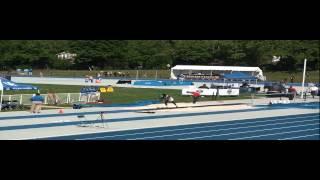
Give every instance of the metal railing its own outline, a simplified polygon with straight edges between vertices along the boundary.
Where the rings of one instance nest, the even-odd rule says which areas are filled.
[[[81,101],[84,102],[94,102],[99,99],[100,99],[100,94],[93,94],[73,93],[56,93],[55,96],[57,98],[52,98],[52,96],[45,94],[41,95],[44,97],[44,104],[70,104]],[[3,101],[8,101],[10,102],[15,101],[19,104],[29,105],[32,104],[31,100],[31,96],[32,98],[33,94],[17,94],[15,95],[3,95]]]

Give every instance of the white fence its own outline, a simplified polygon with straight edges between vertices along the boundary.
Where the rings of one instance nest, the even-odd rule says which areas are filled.
[[[56,100],[57,104],[71,104],[75,102],[81,101],[86,102],[94,102],[99,99],[100,99],[100,94],[92,94],[74,93],[56,93]],[[15,95],[4,95],[3,97],[3,101],[16,101],[20,104],[28,105],[32,104],[31,100],[30,100],[33,95],[34,94],[19,94]],[[45,104],[55,104],[54,100],[52,98],[48,97],[48,94],[44,94],[40,95],[43,96],[45,100],[44,103]]]

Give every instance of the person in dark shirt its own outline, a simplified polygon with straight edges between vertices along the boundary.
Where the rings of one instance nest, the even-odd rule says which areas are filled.
[[[40,113],[42,104],[43,104],[44,100],[44,99],[39,93],[35,93],[37,94],[30,99],[32,101],[32,105],[30,110],[31,112],[32,113]]]
[[[206,84],[203,84],[203,85],[198,88],[206,89],[210,89],[209,88]]]
[[[293,74],[290,76],[290,82],[293,83],[295,78]]]
[[[215,88],[217,89],[215,96],[215,100],[217,100],[219,96],[219,87]]]
[[[176,103],[175,102],[173,97],[166,94],[162,94],[161,99],[163,99],[166,106],[168,106],[166,105],[170,102],[172,103],[177,107],[178,107]]]
[[[289,96],[289,100],[293,100],[296,96],[297,92],[295,88],[292,87],[294,86],[290,86],[288,90],[288,92],[290,95]]]

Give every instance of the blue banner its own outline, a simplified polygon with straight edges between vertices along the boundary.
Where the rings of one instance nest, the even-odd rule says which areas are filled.
[[[31,85],[19,84],[16,83],[3,78],[2,77],[0,83],[1,81],[2,85],[4,90],[38,90],[38,88],[34,86]]]

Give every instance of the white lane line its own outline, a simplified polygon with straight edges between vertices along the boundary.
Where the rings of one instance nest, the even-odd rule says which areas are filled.
[[[232,140],[240,140],[253,138],[262,137],[274,135],[290,134],[291,133],[302,132],[312,130],[316,130],[320,128],[315,128],[313,129],[308,129],[293,131],[283,132],[279,133],[267,134],[256,136],[252,136],[240,138],[229,139]]]
[[[295,122],[288,122],[284,123],[280,123],[268,124],[253,126],[240,127],[234,128],[221,129],[215,130],[210,130],[194,132],[190,132],[174,134],[171,134],[156,136],[137,138],[132,139],[134,140],[147,139],[154,138],[176,136],[183,135],[187,135],[203,133],[212,132],[216,132],[228,130],[245,129],[259,127],[267,126],[271,125],[275,125],[288,124],[297,123]],[[304,122],[316,120],[314,118],[313,120],[309,120],[301,121],[299,122]],[[315,123],[318,124],[320,123]],[[294,127],[293,125],[292,127]]]
[[[286,129],[296,127],[300,127],[314,125],[319,125],[319,123],[315,123],[313,124],[300,125],[296,126],[291,126],[279,128],[263,129],[261,130],[247,131],[232,133],[229,133],[217,135],[211,135],[205,136],[195,137],[189,138],[179,139],[182,140],[189,140],[198,139],[210,137],[216,137],[228,135],[242,134],[256,132],[260,132],[273,130]]]
[[[277,140],[287,140],[296,139],[300,138],[307,137],[319,136],[320,138],[320,134],[310,134],[312,135],[299,136],[287,138],[279,139]]]
[[[157,133],[167,132],[171,132],[185,130],[191,130],[207,128],[216,127],[220,127],[236,125],[254,124],[267,122],[282,121],[292,119],[297,119],[306,118],[317,117],[320,115],[314,115],[312,116],[294,117],[280,119],[276,119],[261,121],[263,120],[257,121],[259,122],[253,120],[253,122],[242,122],[226,124],[218,125],[203,126],[202,127],[200,123],[199,125],[200,127],[181,128],[175,129],[166,130],[156,131],[152,131],[140,133],[132,133],[116,135],[102,136],[86,138],[75,139],[78,140],[88,140],[97,139],[110,138],[127,136],[136,135],[152,134]],[[193,125],[198,125],[197,123]],[[240,119],[239,121],[241,121]],[[213,123],[215,123],[214,121]]]

